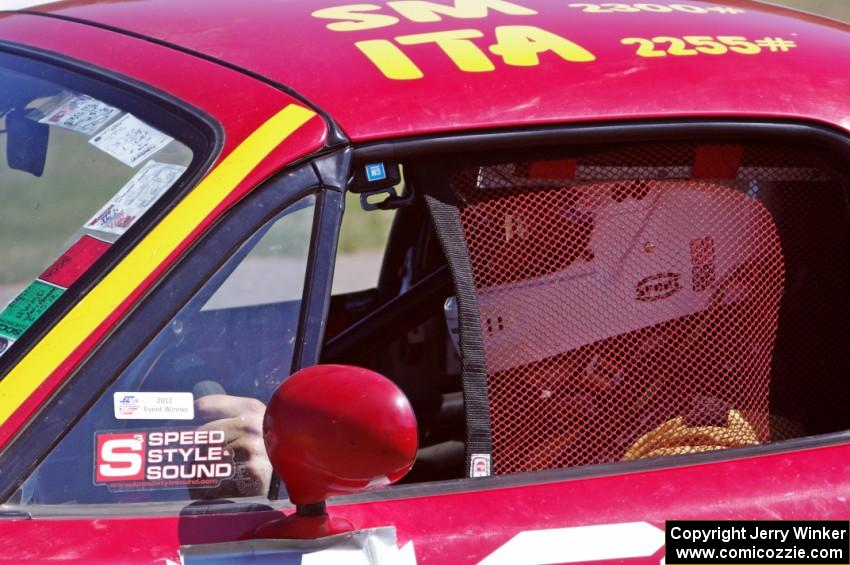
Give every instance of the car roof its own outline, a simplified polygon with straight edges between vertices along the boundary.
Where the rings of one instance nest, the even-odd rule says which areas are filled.
[[[810,120],[850,130],[850,27],[839,22],[746,0],[726,0],[722,5],[709,2],[592,4],[533,0],[477,0],[395,1],[347,6],[344,0],[126,0],[68,0],[34,8],[40,14],[121,30],[211,57],[290,87],[333,117],[352,141],[362,141],[449,131],[512,127],[518,125],[702,117],[732,117]],[[702,36],[704,41],[730,36],[764,43],[758,54],[735,53],[752,49],[743,46],[721,55],[693,52],[693,46],[680,42],[685,37]],[[382,71],[368,56],[381,61]]]

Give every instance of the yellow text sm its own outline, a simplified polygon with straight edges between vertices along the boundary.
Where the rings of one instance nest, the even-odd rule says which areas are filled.
[[[502,14],[518,16],[537,15],[536,11],[506,0],[455,0],[449,5],[423,0],[393,0],[385,4],[399,15],[412,22],[422,23],[439,22],[445,17],[460,19],[482,19],[488,17],[491,10]],[[373,29],[396,25],[400,20],[398,16],[378,12],[385,8],[377,4],[351,4],[317,10],[312,13],[314,18],[336,20],[326,25],[329,30],[345,32]]]

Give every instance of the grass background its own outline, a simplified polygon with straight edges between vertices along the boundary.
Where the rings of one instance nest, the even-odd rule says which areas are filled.
[[[384,249],[387,238],[395,212],[379,210],[368,212],[361,208],[359,195],[348,193],[346,197],[346,208],[340,236],[339,250],[340,254],[349,254],[362,251]]]
[[[820,14],[847,22],[850,22],[850,0],[770,0],[770,3],[787,6],[814,13]]]

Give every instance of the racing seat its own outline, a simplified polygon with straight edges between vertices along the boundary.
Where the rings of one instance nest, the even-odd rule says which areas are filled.
[[[464,376],[470,462],[480,453],[492,455],[492,473],[502,474],[752,445],[771,441],[770,382],[787,265],[777,227],[764,195],[789,171],[748,166],[745,147],[711,145],[645,146],[588,153],[579,158],[471,167],[453,171],[446,179],[450,192],[429,200],[436,226],[454,274],[459,304],[466,300],[466,331],[461,323],[461,346],[466,362]],[[483,353],[483,379],[476,381],[475,358]],[[471,464],[471,475],[483,474]]]

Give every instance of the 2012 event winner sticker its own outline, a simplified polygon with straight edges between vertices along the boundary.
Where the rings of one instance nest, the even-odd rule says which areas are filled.
[[[138,420],[190,420],[194,418],[194,400],[192,392],[115,392],[113,396],[114,404],[114,415],[115,419]]]

